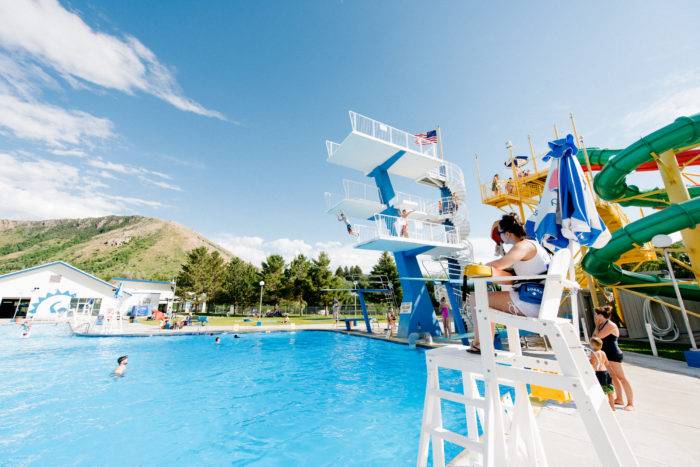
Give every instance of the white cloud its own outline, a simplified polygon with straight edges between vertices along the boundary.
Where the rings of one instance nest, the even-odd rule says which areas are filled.
[[[78,15],[65,9],[55,0],[30,0],[21,2],[4,0],[0,2],[0,46],[17,53],[22,53],[44,66],[52,68],[74,86],[83,86],[87,83],[128,93],[140,91],[156,96],[181,110],[224,120],[222,113],[208,109],[184,96],[170,70],[160,63],[155,54],[137,39],[127,35],[121,37],[94,30]]]
[[[131,176],[137,176],[145,185],[151,185],[166,189],[177,191],[183,191],[180,187],[174,184],[156,180],[153,180],[149,177],[154,176],[168,180],[174,180],[170,175],[156,171],[152,171],[143,167],[107,161],[99,157],[86,160],[87,165],[100,170],[100,175],[108,172]]]
[[[127,197],[114,196],[104,192],[105,184],[85,176],[76,166],[44,159],[0,153],[0,205],[0,217],[14,219],[44,219],[89,217],[133,212],[135,206],[157,208],[161,206],[159,202]]]
[[[115,163],[104,160],[100,158],[95,158],[87,161],[88,165],[95,168],[118,173],[126,175],[138,175],[144,173],[146,173],[146,169],[141,168],[127,165],[119,163]]]
[[[63,149],[57,148],[49,150],[51,153],[56,155],[70,157],[86,157],[87,155],[83,150],[77,149]]]
[[[651,98],[653,100],[645,99],[647,104],[640,108],[625,115],[622,120],[623,130],[625,137],[636,139],[671,123],[678,117],[693,115],[700,112],[700,79],[696,72],[692,81],[686,76],[673,80],[669,80],[665,85],[661,85],[662,97]]]
[[[97,175],[103,178],[108,179],[114,180],[118,180],[118,178],[116,177],[110,172],[103,170],[99,170],[101,171],[96,172],[96,176]]]
[[[144,183],[153,185],[160,188],[175,191],[182,191],[182,190],[179,186],[169,183],[161,181],[147,180],[143,179],[145,180],[142,180]]]
[[[94,139],[105,139],[113,136],[112,123],[107,119],[94,116],[88,113],[76,110],[70,110],[55,106],[32,101],[26,101],[11,95],[0,95],[0,126],[8,128],[16,137],[44,142],[50,145],[59,147],[65,144],[78,145],[88,143]]]

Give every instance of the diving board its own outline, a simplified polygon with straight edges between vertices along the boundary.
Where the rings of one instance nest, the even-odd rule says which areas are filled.
[[[420,140],[414,135],[361,115],[351,111],[352,132],[339,144],[327,141],[328,162],[357,170],[366,175],[378,167],[387,164],[387,172],[415,180],[424,177],[426,173],[438,171],[443,162],[438,153],[436,144],[418,144]]]

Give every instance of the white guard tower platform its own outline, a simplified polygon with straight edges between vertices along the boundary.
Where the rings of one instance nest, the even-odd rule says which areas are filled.
[[[602,466],[636,466],[637,462],[597,380],[576,332],[569,320],[557,318],[560,302],[564,288],[577,288],[578,284],[565,279],[571,259],[569,250],[561,250],[554,255],[547,276],[475,278],[476,313],[481,341],[481,356],[469,355],[464,346],[450,346],[428,351],[426,355],[428,372],[423,418],[417,465],[426,466],[431,445],[433,466],[442,467],[446,463],[444,441],[458,445],[463,449],[448,465],[511,466],[548,466],[547,459],[526,385],[533,384],[572,392],[575,404]],[[533,280],[546,278],[541,310],[538,318],[518,316],[491,309],[488,305],[487,282],[503,280]],[[554,359],[523,356],[520,345],[519,328],[548,337],[554,352]],[[456,402],[464,406],[466,421],[466,434],[446,429],[443,423],[442,400]],[[462,371],[463,393],[441,389],[438,374],[440,367]],[[507,327],[509,351],[495,350],[491,337],[491,328],[496,322]],[[499,385],[514,388],[515,400],[511,403],[503,402]],[[484,396],[477,389],[477,380],[485,383]],[[571,449],[578,448],[573,440]]]

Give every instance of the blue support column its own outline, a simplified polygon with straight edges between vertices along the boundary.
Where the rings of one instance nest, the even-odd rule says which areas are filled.
[[[467,330],[464,324],[464,320],[462,318],[459,306],[459,302],[457,299],[457,293],[452,285],[452,283],[448,281],[445,284],[447,294],[449,299],[455,325],[455,329],[458,334],[465,335],[461,339],[462,345],[469,345],[469,340],[466,336]]]
[[[412,309],[408,332],[427,332],[434,336],[439,335],[439,327],[430,296],[424,283],[401,279],[405,278],[423,278],[416,255],[423,254],[426,250],[419,248],[411,251],[393,252],[403,292],[403,302],[412,302]],[[395,197],[395,192],[387,170],[404,155],[405,151],[399,151],[369,173],[369,177],[374,179],[379,191],[382,201],[386,205],[386,209],[381,213],[395,217],[399,214],[396,208],[389,206],[389,201]],[[386,220],[389,233],[396,227]]]
[[[403,301],[412,303],[412,310],[408,333],[417,332],[427,332],[434,336],[439,335],[439,326],[435,313],[430,295],[424,282],[407,280],[401,280],[402,277],[413,278],[423,277],[417,258],[418,252],[396,252],[394,255],[402,287],[403,295]]]
[[[358,295],[363,316],[366,325],[366,329],[368,333],[372,333],[372,331],[369,318],[365,300],[364,297],[364,291],[360,289],[356,290],[356,292]]]

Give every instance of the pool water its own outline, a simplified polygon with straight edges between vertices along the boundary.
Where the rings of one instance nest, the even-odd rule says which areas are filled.
[[[426,376],[424,351],[386,342],[329,332],[264,333],[244,334],[239,340],[225,334],[217,346],[213,336],[191,336],[136,338],[83,338],[71,336],[65,327],[49,325],[35,326],[30,339],[20,339],[16,325],[1,325],[0,330],[0,465],[196,465],[410,465],[416,462]],[[128,370],[124,378],[111,377],[118,355],[129,354]],[[459,387],[457,375],[446,385]]]

